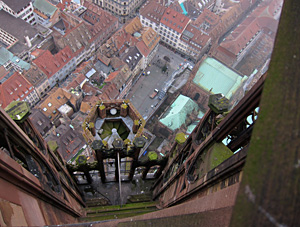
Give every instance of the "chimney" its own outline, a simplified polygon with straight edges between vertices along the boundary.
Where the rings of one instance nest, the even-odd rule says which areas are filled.
[[[24,37],[28,47],[31,48],[32,46],[31,42],[28,36],[26,36]]]

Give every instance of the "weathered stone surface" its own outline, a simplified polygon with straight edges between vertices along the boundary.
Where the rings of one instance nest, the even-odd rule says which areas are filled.
[[[255,124],[250,144],[248,155],[244,169],[243,177],[239,191],[231,222],[231,226],[300,226],[299,212],[300,206],[300,192],[299,187],[300,171],[300,158],[299,154],[300,140],[299,136],[300,118],[300,76],[299,78],[300,66],[299,62],[300,56],[300,31],[299,27],[300,21],[300,2],[296,0],[285,0],[277,35],[273,54],[265,83],[260,105],[259,117]]]
[[[98,150],[102,149],[103,145],[104,146],[101,140],[94,140],[92,144],[91,145],[92,149],[94,150]]]
[[[124,141],[120,139],[115,139],[112,144],[115,149],[122,149],[124,146]]]
[[[210,95],[208,105],[216,114],[220,114],[227,111],[228,109],[229,101],[224,95],[220,94],[216,94],[214,95]]]
[[[133,142],[134,145],[138,148],[143,148],[146,142],[144,138],[142,137],[137,137]]]

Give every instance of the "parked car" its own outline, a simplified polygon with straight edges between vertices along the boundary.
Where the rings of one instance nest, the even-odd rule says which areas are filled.
[[[159,92],[158,89],[154,89],[153,93],[150,95],[150,98],[153,99],[158,93]]]

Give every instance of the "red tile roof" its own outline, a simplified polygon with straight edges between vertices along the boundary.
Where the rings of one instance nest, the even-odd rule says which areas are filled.
[[[96,104],[98,102],[100,98],[96,96],[94,96],[86,95],[82,101],[80,108],[80,111],[83,113],[88,114],[91,110]]]
[[[275,15],[274,12],[280,10],[281,6],[282,0],[277,0],[275,1],[264,2],[259,6],[249,15],[247,17],[230,35],[226,37],[225,41],[220,44],[221,49],[223,48],[232,53],[236,55],[248,44],[255,35],[264,28],[270,29],[274,33],[277,29],[278,20],[277,22],[274,18]],[[246,4],[246,1],[243,1],[242,4]]]
[[[125,26],[125,28],[118,31],[104,44],[101,48],[104,54],[108,57],[117,56],[117,54],[121,55],[131,46],[137,46],[141,51],[144,56],[148,56],[148,55],[155,47],[159,41],[160,37],[153,29],[149,27],[145,28],[141,26],[138,16],[130,22]],[[135,32],[139,32],[142,36],[136,37],[133,35]],[[98,55],[99,59],[104,62],[100,55]]]
[[[63,11],[66,7],[67,9],[69,5],[70,6],[72,1],[70,0],[62,0],[62,2],[60,2],[55,6],[57,7],[61,10]]]
[[[76,75],[76,76],[73,80],[69,82],[65,88],[65,89],[69,90],[73,88],[74,89],[78,86],[86,79],[85,75],[84,75],[80,73],[81,74]]]
[[[110,74],[107,78],[106,78],[104,82],[110,82],[118,75],[120,71],[119,70],[111,73]]]
[[[104,64],[107,66],[109,65],[110,61],[110,59],[106,57],[106,56],[101,53],[97,53],[97,56],[98,60],[99,60]]]
[[[242,22],[227,38],[226,36],[226,40],[221,43],[220,46],[229,51],[235,55],[238,55],[239,53],[261,29],[261,28],[258,23],[258,22],[255,18],[251,18],[249,17]]]
[[[73,73],[75,74],[77,73],[81,73],[86,74],[92,67],[91,61],[87,61],[83,62],[77,67]]]
[[[283,0],[273,0],[275,1],[271,1],[269,7],[268,6],[268,11],[271,16],[275,16],[279,14],[281,11],[283,3]]]
[[[100,95],[101,99],[106,100],[104,99],[112,100],[116,99],[118,97],[119,93],[118,89],[114,83],[110,83],[110,81],[102,90],[103,94]]]
[[[158,42],[159,42],[160,38],[159,34],[154,31],[151,27],[147,27],[143,29],[141,33],[142,33],[141,39],[150,50],[150,51],[155,47]]]
[[[9,73],[5,68],[3,65],[1,66],[0,67],[0,79]]]
[[[143,56],[147,57],[149,54],[151,50],[146,46],[144,42],[138,42],[136,45],[136,46]]]
[[[36,108],[39,108],[45,116],[49,117],[50,115],[52,120],[57,119],[60,115],[58,108],[63,105],[70,101],[72,105],[76,106],[76,100],[73,98],[76,97],[77,99],[76,95],[71,94],[71,93],[64,89],[55,87],[48,93],[46,98],[39,103]]]
[[[263,28],[267,28],[271,30],[274,33],[276,33],[278,25],[278,21],[272,18],[266,17],[261,17],[257,18],[259,26]]]
[[[124,29],[127,33],[132,34],[136,33],[134,32],[139,32],[143,27],[140,21],[139,17],[135,17],[135,18],[130,21],[129,21],[124,25]]]
[[[209,10],[205,8],[201,14],[199,16],[193,23],[197,26],[199,26],[204,23],[208,24],[212,26],[214,26],[219,22],[220,18],[220,17]]]
[[[35,57],[36,58],[45,52],[47,50],[39,49],[35,49],[32,53],[31,51],[31,55]]]
[[[34,89],[32,84],[22,76],[19,72],[16,72],[4,82],[0,85],[0,105],[3,109],[4,108],[13,101],[21,101],[25,99]]]
[[[186,28],[183,34],[180,38],[182,40],[192,46],[199,51],[200,50],[209,42],[210,38],[211,37],[206,34],[205,34],[193,26],[194,25],[189,24]],[[184,40],[183,37],[186,31],[194,35],[193,36],[193,37],[188,40],[188,42],[185,38]],[[197,46],[198,45],[200,46]]]
[[[74,55],[71,50],[69,46],[66,46],[66,47],[56,54],[54,55],[53,56],[49,50],[47,50],[38,56],[33,62],[35,64],[46,74],[48,78],[50,78],[57,72],[61,69],[70,61],[74,58]]]
[[[151,0],[149,1],[148,1],[141,7],[140,12],[140,16],[141,14],[144,18],[145,17],[151,21],[156,22],[154,23],[159,24],[160,21],[163,16],[164,13],[166,9],[166,7],[165,7],[159,3],[155,1]]]
[[[83,16],[83,19],[89,22],[93,26],[89,26],[89,29],[93,37],[99,34],[106,36],[110,34],[109,33],[112,29],[112,27],[115,23],[115,30],[116,28],[118,19],[114,16],[100,7],[92,3],[85,1],[84,5],[87,9]]]
[[[83,92],[87,94],[88,95],[96,96],[100,93],[101,93],[99,88],[94,86],[90,83],[84,83],[83,87],[82,88]]]
[[[117,21],[117,18],[108,12],[104,10],[100,7],[92,3],[85,1],[84,5],[87,9],[87,10],[82,17],[90,23],[94,25],[99,23],[101,29],[111,25],[113,23]]]
[[[178,32],[178,33],[182,33],[185,28],[189,22],[190,19],[184,15],[174,10],[174,9],[169,8],[167,9],[166,9],[160,21],[161,23],[174,30]]]
[[[86,23],[82,22],[72,28],[68,29],[67,30],[62,38],[61,35],[54,35],[55,43],[56,43],[58,48],[61,49],[65,48],[66,46],[70,46],[70,47],[72,51],[76,56],[78,54],[87,47],[93,42],[93,38],[89,31],[88,26]]]
[[[62,11],[65,9],[65,5],[59,2],[56,6],[58,8]]]
[[[122,68],[122,67],[126,65],[121,59],[117,57],[113,57],[113,59],[112,57],[110,63],[113,68],[117,70]]]

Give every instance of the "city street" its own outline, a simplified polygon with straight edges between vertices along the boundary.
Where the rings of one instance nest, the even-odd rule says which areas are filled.
[[[154,111],[155,106],[160,100],[158,99],[159,93],[153,100],[149,96],[153,93],[154,89],[158,89],[160,93],[162,89],[171,78],[172,73],[179,67],[181,63],[183,63],[185,59],[180,56],[181,55],[176,54],[172,51],[161,45],[159,45],[157,53],[150,64],[145,70],[145,75],[141,75],[137,82],[134,84],[126,98],[130,100],[143,117],[146,120],[150,114]],[[165,63],[168,68],[164,74],[161,69],[156,63],[160,59],[160,66],[164,66]],[[166,57],[170,59],[170,61],[165,61]],[[150,73],[148,76],[148,71]]]

